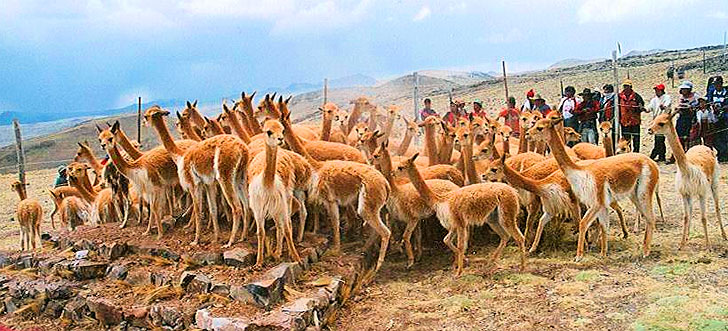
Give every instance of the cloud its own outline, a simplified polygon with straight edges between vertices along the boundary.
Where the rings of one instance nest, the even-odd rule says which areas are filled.
[[[719,19],[723,20],[727,20],[728,18],[728,14],[727,12],[718,10],[719,11],[713,11],[709,12],[706,16],[709,18]]]
[[[525,35],[521,31],[520,29],[514,28],[506,32],[494,32],[479,41],[484,42],[491,44],[504,44],[518,42],[524,39]]]
[[[577,16],[579,24],[596,23],[607,23],[623,21],[630,19],[643,19],[650,16],[658,18],[663,18],[672,15],[678,15],[680,9],[690,6],[696,1],[692,0],[642,0],[638,1],[630,0],[615,0],[611,2],[605,2],[601,0],[587,0],[577,9]]]
[[[431,16],[431,11],[429,7],[429,6],[426,5],[422,7],[413,18],[413,20],[414,22],[421,21]]]
[[[201,17],[223,17],[249,19],[272,23],[271,34],[301,33],[350,26],[361,21],[370,7],[372,0],[322,1],[294,0],[272,0],[268,1],[244,0],[187,0],[180,3],[179,8],[189,15]]]

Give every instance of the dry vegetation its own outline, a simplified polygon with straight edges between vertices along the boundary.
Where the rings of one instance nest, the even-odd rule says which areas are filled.
[[[470,235],[476,243],[468,252],[469,264],[461,278],[454,278],[450,270],[451,254],[441,243],[432,244],[412,269],[406,269],[406,258],[394,244],[373,284],[348,305],[333,327],[343,330],[470,330],[475,329],[492,330],[503,329],[524,330],[554,328],[558,329],[727,330],[728,324],[728,243],[720,239],[711,201],[708,206],[709,232],[714,245],[712,251],[704,251],[699,222],[694,218],[690,244],[685,251],[677,251],[681,233],[682,207],[673,185],[675,166],[661,165],[660,193],[665,207],[665,223],[658,219],[652,256],[646,259],[640,258],[641,235],[630,234],[629,239],[621,239],[616,217],[612,215],[609,257],[602,260],[593,249],[580,264],[572,262],[576,246],[571,224],[548,224],[540,251],[530,256],[526,272],[518,273],[518,255],[514,245],[508,245],[497,273],[484,275],[487,258],[496,245],[496,236],[486,230]],[[550,104],[555,103],[559,92],[559,77],[569,86],[594,88],[613,81],[610,71],[591,64],[557,71],[553,70],[514,77],[509,83],[511,94],[520,98],[531,86],[546,97]],[[29,160],[69,158],[79,137],[93,138],[96,130],[89,124],[35,140],[28,144]],[[331,91],[331,100],[343,106],[360,93],[371,94],[378,104],[394,103],[411,110],[411,93],[406,83],[376,87]],[[0,231],[2,238],[0,245],[3,249],[19,249],[17,224],[9,221],[15,210],[17,197],[9,188],[16,175],[0,175]],[[652,85],[663,81],[669,58],[676,55],[651,57],[662,62],[641,66],[636,58],[628,69],[636,90],[646,98],[652,97]],[[54,168],[29,172],[29,197],[41,201],[46,215],[42,228],[49,229],[52,203],[46,189],[51,187],[56,173]],[[454,96],[469,101],[477,97],[487,102],[486,108],[497,109],[502,106],[502,88],[499,82],[456,88]],[[293,107],[294,117],[314,119],[311,113],[320,100],[315,94],[299,96]],[[431,97],[437,110],[442,111],[447,103],[446,87],[434,84],[422,88],[422,95]],[[686,72],[699,91],[704,91],[706,77],[699,68]],[[700,51],[682,53],[678,64],[694,61],[701,57]],[[723,201],[728,200],[728,177],[724,169],[720,188]],[[630,226],[636,217],[633,208],[625,204],[625,216]],[[651,138],[643,132],[643,153],[651,149]],[[145,147],[158,144],[153,134],[146,132]],[[133,118],[125,117],[121,126],[132,128]],[[0,159],[2,166],[11,153],[3,149]],[[35,149],[31,146],[53,141],[55,145]],[[677,94],[668,83],[668,93]],[[624,67],[620,74],[627,75]]]

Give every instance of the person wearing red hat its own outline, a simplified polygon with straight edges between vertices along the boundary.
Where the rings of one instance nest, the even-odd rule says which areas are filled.
[[[525,111],[529,111],[533,110],[534,106],[534,104],[533,99],[535,95],[535,91],[531,88],[526,94],[526,98],[523,103],[521,107],[521,112]]]
[[[652,113],[653,120],[660,114],[671,112],[671,96],[665,92],[665,88],[664,84],[659,84],[654,87],[655,95],[650,101],[646,108],[646,112]],[[666,162],[666,154],[665,135],[655,135],[655,140],[653,149],[651,153],[650,158],[658,162]]]

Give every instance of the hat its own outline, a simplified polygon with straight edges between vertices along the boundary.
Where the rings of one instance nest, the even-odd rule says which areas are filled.
[[[693,87],[693,83],[687,80],[685,80],[680,84],[678,88],[681,89],[692,89]]]
[[[579,93],[580,96],[588,95],[590,96],[592,95],[592,91],[588,88],[584,88],[583,92]]]
[[[663,84],[656,84],[658,85],[654,86],[654,89],[658,90],[665,91],[665,85]]]
[[[628,86],[632,87],[633,85],[632,81],[630,79],[626,79],[624,80],[622,85],[624,86]]]
[[[58,173],[62,173],[66,172],[66,166],[64,165],[62,165],[58,167],[57,170]]]
[[[572,86],[567,86],[564,91],[567,92],[571,91],[573,93],[577,92],[576,91],[574,87]]]
[[[508,102],[514,104],[516,103],[516,101],[515,97],[511,96],[508,98]]]
[[[545,100],[540,94],[536,94],[534,98],[534,100],[541,100],[545,101]]]
[[[698,102],[700,100],[707,101],[707,98],[704,96],[698,96],[697,98]]]
[[[533,89],[530,89],[526,94],[527,98],[533,98],[535,93]]]
[[[482,108],[482,104],[483,105],[481,100],[476,98],[473,102],[473,104],[477,104],[481,106]]]

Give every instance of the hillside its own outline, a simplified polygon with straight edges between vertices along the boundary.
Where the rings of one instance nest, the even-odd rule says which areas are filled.
[[[647,99],[652,95],[652,86],[658,83],[665,83],[665,72],[672,62],[687,69],[686,74],[695,84],[697,91],[704,91],[707,77],[724,68],[716,61],[708,62],[708,74],[702,74],[702,51],[706,50],[706,57],[710,59],[721,54],[721,46],[708,46],[699,48],[658,52],[654,54],[627,56],[620,59],[620,80],[629,75],[634,82],[635,89]],[[559,80],[563,80],[564,86],[573,85],[579,90],[585,88],[599,89],[606,83],[614,83],[611,61],[604,60],[561,68],[555,68],[508,77],[509,92],[521,102],[527,90],[533,88],[545,97],[549,104],[556,104],[560,96]],[[77,141],[85,139],[94,141],[97,133],[93,123],[102,123],[107,120],[120,119],[123,128],[135,136],[136,130],[135,115],[119,115],[107,118],[93,120],[53,134],[25,140],[26,157],[30,169],[54,167],[60,163],[48,161],[65,160],[74,155]],[[428,97],[432,99],[434,108],[441,112],[447,108],[448,92],[452,89],[454,97],[470,101],[476,97],[484,101],[484,106],[492,112],[505,106],[502,78],[492,78],[471,84],[461,84],[447,79],[421,74],[419,94],[421,98]],[[349,101],[363,95],[367,96],[375,103],[381,105],[395,104],[402,107],[404,116],[412,117],[412,75],[406,75],[372,86],[333,88],[329,89],[329,100],[346,109],[350,108]],[[320,115],[316,109],[324,101],[320,90],[295,95],[292,102],[293,119],[297,121],[319,121]],[[0,147],[0,172],[14,171],[15,151],[13,146]],[[155,147],[158,142],[153,132],[143,129],[143,148]],[[207,104],[202,111],[211,116],[219,111],[219,104]],[[181,102],[165,106],[173,111],[181,109]],[[667,82],[667,93],[676,94],[677,90]],[[649,137],[642,140],[648,144]]]

